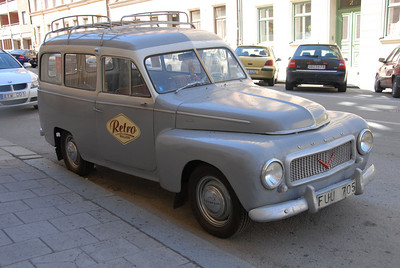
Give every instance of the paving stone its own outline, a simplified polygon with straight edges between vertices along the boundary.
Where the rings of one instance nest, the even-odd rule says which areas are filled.
[[[164,245],[152,238],[146,234],[141,232],[138,232],[130,234],[127,236],[123,236],[126,240],[132,243],[138,247],[144,250],[151,250],[155,248],[161,247],[165,246]]]
[[[17,191],[2,193],[0,193],[0,202],[6,202],[13,201],[30,198],[35,197],[37,196],[30,190],[24,190],[22,191]]]
[[[27,181],[22,181],[7,183],[6,183],[2,185],[11,191],[19,191],[31,189],[41,187],[41,183],[40,185],[36,180],[31,180]]]
[[[28,261],[22,261],[24,262],[20,262],[13,264],[5,266],[3,267],[6,268],[35,268],[35,266],[34,266]]]
[[[18,180],[14,179],[11,175],[1,175],[0,178],[0,184],[8,183],[12,182],[16,182]]]
[[[1,214],[0,217],[0,229],[2,229],[22,224],[24,223],[13,214],[9,213],[5,214]]]
[[[10,202],[0,203],[0,215],[3,214],[16,212],[21,211],[28,210],[29,208],[26,204],[21,201],[14,201]]]
[[[88,227],[85,229],[87,230],[96,237],[100,240],[104,240],[113,238],[118,237],[123,237],[128,236],[134,233],[137,233],[138,231],[139,230],[123,221],[119,220],[120,221],[110,222],[106,223]]]
[[[61,231],[67,231],[85,227],[100,224],[100,222],[93,217],[87,213],[79,213],[81,214],[76,214],[62,217],[55,219],[49,221]]]
[[[136,254],[143,251],[137,247],[126,240],[122,238],[116,238],[118,239],[113,239],[82,247],[82,249],[94,259],[99,262],[103,262],[112,260],[118,258],[129,256]]]
[[[70,203],[76,203],[85,201],[85,199],[81,196],[73,192],[67,192],[69,193],[60,194],[59,196]]]
[[[32,180],[34,180],[47,177],[45,174],[40,171],[36,170],[29,171],[31,170],[29,169],[21,169],[17,172],[11,173],[14,178],[19,181]]]
[[[0,247],[0,267],[7,265],[16,263],[31,259],[32,258],[40,256],[51,253],[51,249],[44,244],[41,240],[37,239],[31,239],[33,240],[24,241],[5,246]]]
[[[7,245],[13,243],[1,229],[0,232],[0,252],[1,250],[1,246]]]
[[[176,253],[170,249],[163,247],[161,247],[151,250],[142,251],[134,255],[125,256],[126,259],[131,262],[134,266],[139,267],[158,268],[165,268],[166,263],[170,267],[177,267],[189,263],[189,260]]]
[[[59,195],[52,195],[48,196],[38,197],[27,199],[25,199],[24,202],[25,203],[30,207],[34,209],[37,208],[43,208],[47,207],[56,206],[69,203],[68,202],[68,201],[63,198]]]
[[[113,221],[117,221],[119,218],[106,210],[101,208],[101,209],[96,210],[87,212],[95,218],[102,223],[105,223]]]
[[[5,228],[3,232],[7,233],[10,238],[16,242],[18,242],[35,238],[38,238],[44,235],[54,234],[59,232],[56,228],[46,221],[40,221],[42,222],[38,222],[27,224],[21,225],[13,227]]]
[[[55,251],[60,251],[74,248],[79,247],[98,242],[98,240],[84,229],[79,229],[71,231],[44,236],[41,239]]]
[[[35,193],[39,196],[45,196],[49,195],[60,194],[70,192],[70,189],[60,184],[52,186],[36,188],[31,190],[31,191]]]
[[[73,249],[67,250],[35,258],[30,261],[38,268],[42,268],[47,267],[51,268],[56,267],[58,268],[63,267],[86,267],[94,265],[95,267],[96,262],[89,256],[79,248],[75,248]]]
[[[100,209],[100,207],[90,201],[81,201],[83,202],[78,202],[70,204],[66,204],[58,206],[56,207],[59,209],[63,212],[68,215],[80,213],[87,212]]]
[[[131,268],[135,266],[130,262],[123,258],[119,258],[114,260],[104,262],[102,263],[97,263],[96,265],[92,265],[84,268],[108,268],[112,267],[125,268]]]
[[[61,211],[54,207],[47,207],[43,208],[38,208],[20,212],[16,212],[15,214],[25,223],[29,223],[47,220],[58,218],[65,216],[65,214],[61,212]]]
[[[5,193],[10,191],[7,189],[7,188],[0,184],[0,193]]]

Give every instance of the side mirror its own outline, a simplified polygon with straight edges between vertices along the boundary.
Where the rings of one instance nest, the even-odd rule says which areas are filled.
[[[277,58],[276,61],[276,62],[281,61],[281,58]]]
[[[379,58],[378,61],[384,63],[385,63],[385,58]]]

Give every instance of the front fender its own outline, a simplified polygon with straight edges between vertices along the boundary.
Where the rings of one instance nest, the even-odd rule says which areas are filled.
[[[157,137],[156,142],[156,158],[158,165],[158,169],[161,187],[173,192],[180,192],[181,186],[182,173],[186,164],[192,161],[201,161],[212,165],[221,171],[226,177],[240,200],[246,199],[244,197],[261,186],[259,178],[262,167],[265,162],[265,158],[263,157],[268,150],[268,146],[273,146],[273,144],[262,139],[262,135],[234,133],[172,129],[164,132]],[[260,140],[255,143],[255,138]]]

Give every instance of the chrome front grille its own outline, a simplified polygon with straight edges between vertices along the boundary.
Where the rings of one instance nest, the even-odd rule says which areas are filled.
[[[290,163],[290,176],[289,180],[291,184],[297,185],[301,183],[311,177],[322,174],[331,170],[340,165],[352,160],[353,158],[352,141],[348,141],[348,142],[331,149],[313,154],[300,157],[293,159]]]

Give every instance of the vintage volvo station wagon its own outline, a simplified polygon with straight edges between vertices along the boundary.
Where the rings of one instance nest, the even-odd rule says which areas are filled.
[[[40,49],[39,94],[41,132],[49,143],[54,146],[59,160],[64,159],[67,168],[81,175],[87,174],[94,164],[103,166],[158,182],[167,190],[177,194],[173,204],[177,207],[189,199],[194,214],[201,226],[212,235],[225,238],[243,230],[251,221],[266,222],[287,218],[305,211],[314,212],[354,194],[363,194],[365,185],[373,179],[374,165],[367,165],[374,138],[363,118],[348,113],[328,111],[315,102],[255,85],[231,48],[214,34],[196,29],[189,24],[186,13],[174,12],[154,12],[129,15],[115,23],[103,16],[77,16],[61,18],[55,22],[62,28],[48,33]],[[77,25],[68,27],[67,20],[76,20]]]

